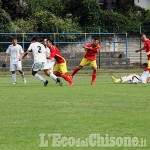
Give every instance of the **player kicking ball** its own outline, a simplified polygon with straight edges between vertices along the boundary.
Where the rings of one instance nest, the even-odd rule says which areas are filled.
[[[25,83],[26,85],[26,80],[24,74],[24,72],[22,70],[22,62],[20,61],[20,57],[22,56],[24,52],[21,46],[22,45],[17,44],[17,42],[18,42],[16,37],[15,36],[12,40],[12,44],[10,45],[9,46],[6,51],[5,57],[2,67],[6,67],[6,63],[8,59],[9,54],[10,56],[10,70],[12,74],[12,78],[13,84],[17,84],[16,79],[16,70],[18,70],[22,78],[24,84]]]
[[[61,86],[62,86],[62,84],[61,80],[54,75],[53,72],[50,71],[48,66],[47,63],[46,54],[46,50],[44,46],[44,45],[39,42],[38,43],[38,38],[39,37],[35,36],[32,41],[34,42],[32,43],[31,43],[29,47],[25,53],[23,55],[21,59],[23,59],[28,53],[32,51],[34,60],[34,63],[32,67],[32,75],[36,77],[37,79],[41,80],[44,84],[44,86],[47,86],[48,82],[49,81],[45,79],[39,74],[38,73],[39,70],[43,70],[44,72],[47,76],[52,78],[57,83]]]
[[[143,83],[144,84],[149,83],[150,79],[150,75],[148,67],[148,65],[149,64],[145,63],[141,65],[143,66],[142,67],[144,71],[143,72],[141,76],[134,74],[132,74],[128,76],[120,77],[120,79],[116,79],[116,78],[112,76],[112,79],[113,83],[126,83],[124,82],[129,83],[136,83],[134,84]]]

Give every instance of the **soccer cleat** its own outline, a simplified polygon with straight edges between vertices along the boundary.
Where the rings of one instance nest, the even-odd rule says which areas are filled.
[[[112,78],[113,83],[117,83],[116,79],[113,75]]]
[[[123,83],[123,79],[121,75],[120,79],[120,83]]]
[[[56,80],[56,85],[58,83],[61,87],[62,85],[62,83],[60,79],[58,77]]]
[[[16,82],[13,83],[14,85],[18,83]]]
[[[44,83],[45,88],[48,84],[48,80],[47,79]]]

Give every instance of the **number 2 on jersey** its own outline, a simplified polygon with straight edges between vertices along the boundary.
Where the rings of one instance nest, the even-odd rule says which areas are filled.
[[[41,46],[37,46],[38,52],[38,53],[42,53],[41,48]]]

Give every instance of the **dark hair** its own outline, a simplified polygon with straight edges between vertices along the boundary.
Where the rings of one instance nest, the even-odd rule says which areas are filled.
[[[148,67],[148,63],[144,63],[143,62],[142,67]]]
[[[54,43],[52,39],[51,40],[50,38],[46,40],[52,43],[53,46],[53,42]]]
[[[141,37],[146,34],[142,33],[141,32],[140,37]]]
[[[39,37],[38,36],[34,36],[32,39],[32,41],[38,41]]]
[[[47,42],[47,38],[43,38],[43,40],[42,41],[46,40]]]
[[[97,38],[92,39],[94,40],[98,40],[99,42],[99,39]]]
[[[17,37],[12,37],[12,40],[16,39],[17,41]]]

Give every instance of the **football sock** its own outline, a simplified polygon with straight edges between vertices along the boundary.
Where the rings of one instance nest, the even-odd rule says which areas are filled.
[[[61,77],[63,78],[71,84],[72,82],[72,80],[69,74],[62,74]]]
[[[119,83],[120,81],[120,79],[116,79],[116,83]]]
[[[80,69],[81,68],[76,67],[71,75],[74,76]]]
[[[26,80],[24,74],[25,73],[21,74],[22,80],[25,81]]]
[[[58,72],[54,75],[61,77],[62,75],[62,73]]]
[[[92,75],[91,85],[92,83],[93,85],[96,78],[96,74],[95,73],[93,74]]]
[[[12,74],[12,82],[15,83],[16,83],[16,73]]]
[[[72,81],[72,77],[71,79],[70,74],[64,74],[60,72],[58,72],[57,71],[56,76],[62,77],[63,78],[71,84],[74,83]]]
[[[55,82],[57,78],[56,75],[52,74],[54,73],[52,72],[51,71],[50,76]]]
[[[46,82],[46,81],[42,76],[37,73],[34,75],[37,79],[38,79],[44,82]]]

